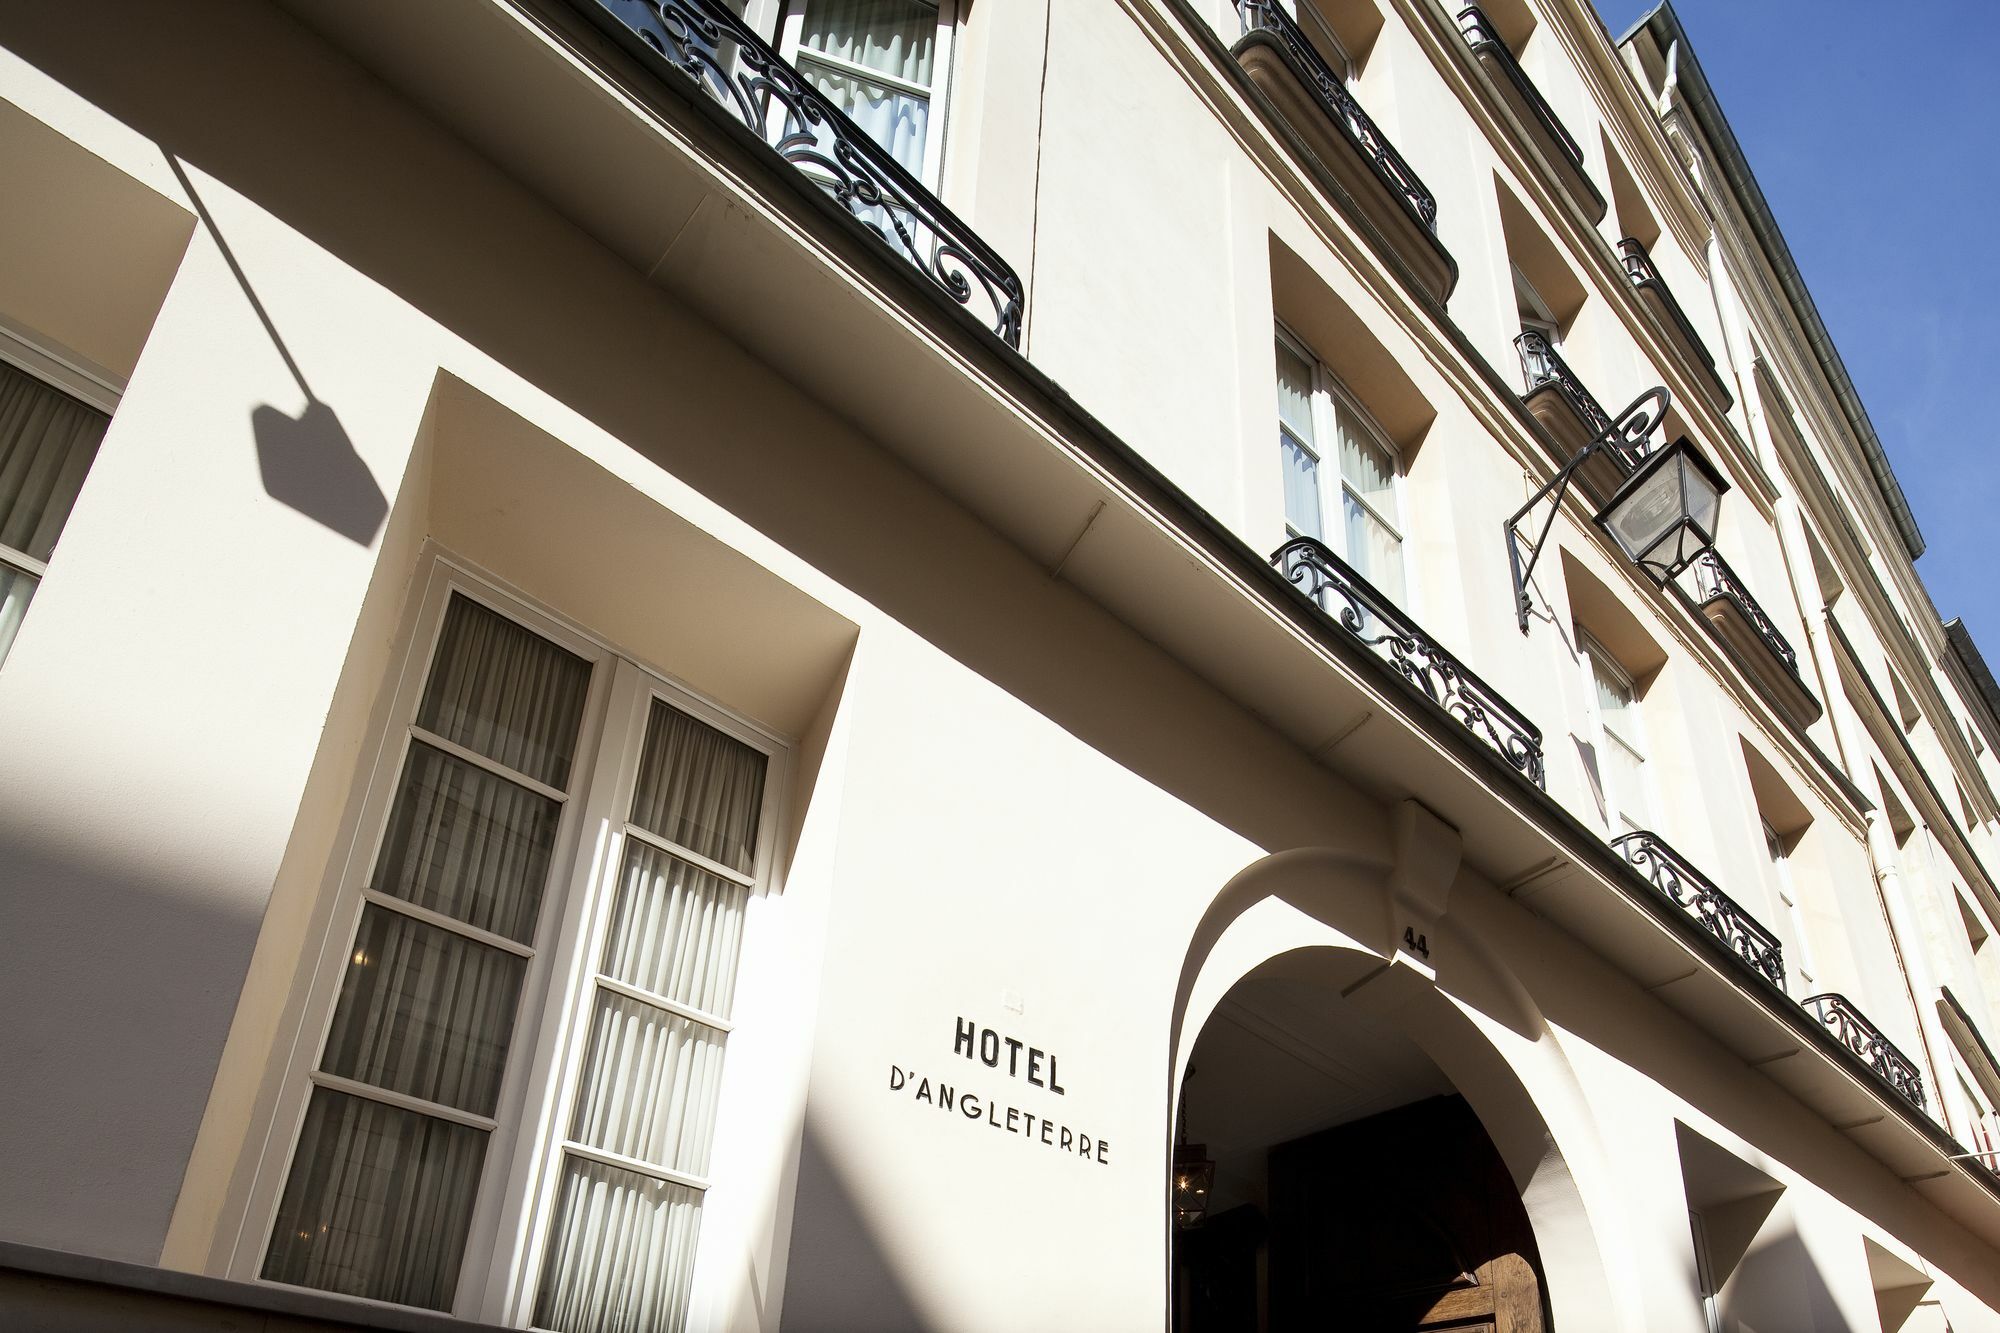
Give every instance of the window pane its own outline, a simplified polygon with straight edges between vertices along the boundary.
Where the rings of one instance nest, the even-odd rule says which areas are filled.
[[[1400,607],[1406,601],[1401,539],[1359,505],[1351,494],[1344,493],[1345,529],[1348,559],[1362,576]]]
[[[36,576],[0,563],[0,663],[4,663],[39,581]]]
[[[109,417],[10,365],[0,361],[0,545],[46,562],[69,514],[109,422]]]
[[[466,597],[454,595],[447,611],[426,691],[416,716],[419,726],[555,788],[566,789],[590,674],[589,663]]]
[[[1400,524],[1394,491],[1395,465],[1393,456],[1363,432],[1358,423],[1349,419],[1349,411],[1343,406],[1340,410],[1339,459],[1342,478],[1348,488],[1361,497],[1381,516],[1393,524]]]
[[[920,180],[924,175],[929,99],[896,90],[836,70],[803,56],[798,67],[813,86]]]
[[[611,1152],[699,1176],[708,1171],[717,1090],[724,1052],[723,1032],[600,987],[571,1137],[577,1141]]]
[[[1629,733],[1634,699],[1631,689],[1624,681],[1593,654],[1591,664],[1600,716],[1608,728]]]
[[[607,937],[602,972],[621,981],[722,1018],[730,1016],[747,889],[636,841],[628,843],[618,900]]]
[[[915,0],[807,0],[802,18],[801,45],[925,88],[932,87],[939,14],[937,5]]]
[[[700,1191],[589,1161],[569,1158],[553,1219],[533,1325],[569,1333],[677,1333],[686,1326],[688,1298],[702,1198]]]
[[[426,745],[412,741],[371,886],[376,890],[526,944],[532,939],[546,881],[560,809],[556,802]]]
[[[754,856],[766,761],[762,754],[658,700],[652,704],[630,819],[648,831],[731,868],[748,873]]]
[[[519,957],[371,904],[364,910],[321,1065],[327,1072],[482,1115],[494,1112],[525,961]]]
[[[1312,420],[1311,401],[1313,386],[1312,366],[1282,341],[1276,343],[1277,385],[1280,420],[1309,447],[1316,447],[1317,441]]]
[[[1324,538],[1320,506],[1318,468],[1316,460],[1285,432],[1280,431],[1280,441],[1286,523],[1294,533],[1320,540]]]
[[[1629,828],[1634,830],[1648,827],[1648,813],[1644,793],[1643,757],[1608,732],[1600,755],[1603,768],[1602,778],[1607,793],[1620,818]]]
[[[277,1217],[263,1278],[400,1304],[447,1310],[454,1295],[487,1136],[478,1130],[321,1088],[315,1090]]]

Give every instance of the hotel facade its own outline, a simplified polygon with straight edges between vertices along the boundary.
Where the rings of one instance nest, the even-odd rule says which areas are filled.
[[[1918,579],[1918,523],[1672,6],[1614,36],[1577,0],[856,0],[118,0],[0,12],[0,1310],[5,1327],[227,1329],[1487,1330],[1491,1333],[2000,1333],[2000,685]]]

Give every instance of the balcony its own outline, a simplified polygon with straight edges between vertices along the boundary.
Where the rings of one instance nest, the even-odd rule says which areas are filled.
[[[1619,242],[1618,249],[1628,276],[1640,296],[1666,328],[1684,358],[1696,373],[1695,378],[1711,396],[1718,411],[1727,413],[1733,405],[1733,398],[1711,355],[1682,308],[1655,268],[1644,245],[1636,239],[1628,237]]]
[[[1785,984],[1781,942],[1730,897],[1698,871],[1685,858],[1651,832],[1639,831],[1614,839],[1612,845],[1628,863],[1646,875],[1652,885],[1765,980],[1782,991]]]
[[[1527,129],[1556,182],[1585,212],[1593,224],[1603,221],[1608,204],[1586,175],[1582,151],[1500,37],[1491,22],[1477,6],[1469,6],[1458,12],[1459,28],[1469,48],[1488,71],[1499,94],[1517,120]]]
[[[1705,619],[1711,631],[1766,699],[1801,730],[1819,719],[1823,708],[1801,678],[1796,651],[1726,561],[1712,549],[1699,556],[1686,577],[1692,590],[1675,585]]]
[[[1392,667],[1463,728],[1539,786],[1545,786],[1545,762],[1540,731],[1501,696],[1430,637],[1385,596],[1317,540],[1301,537],[1288,542],[1275,553],[1270,562],[1340,627]]]
[[[823,191],[916,272],[1012,346],[1018,349],[1025,302],[1023,285],[1013,269],[939,199],[718,0],[570,0],[583,15],[666,77],[690,81],[796,171],[802,180]]]
[[[1357,102],[1344,83],[1277,0],[1235,0],[1246,32],[1232,50],[1240,65],[1340,187],[1341,192],[1377,238],[1410,271],[1422,289],[1442,304],[1456,282],[1457,266],[1435,235],[1437,210],[1434,196]]]
[[[1869,1067],[1878,1079],[1920,1111],[1927,1111],[1926,1098],[1918,1068],[1842,995],[1828,993],[1804,999],[1800,1004],[1816,1017],[1839,1042]]]
[[[1545,335],[1534,329],[1525,329],[1515,340],[1527,389],[1522,402],[1554,439],[1557,446],[1554,462],[1565,465],[1581,448],[1613,425],[1613,418],[1577,377]],[[1580,467],[1575,478],[1585,493],[1599,505],[1606,503],[1631,471],[1640,451],[1628,455],[1617,449],[1600,451]]]

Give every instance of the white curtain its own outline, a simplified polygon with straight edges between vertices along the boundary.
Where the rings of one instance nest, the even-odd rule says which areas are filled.
[[[938,24],[938,6],[917,0],[808,0],[803,13],[799,67],[815,86],[911,172],[922,180]],[[879,72],[927,91],[922,94],[865,78],[855,68]],[[816,52],[833,60],[813,59]]]
[[[34,576],[0,562],[0,663],[4,663],[38,582]]]
[[[419,742],[412,742],[370,887],[524,944],[531,938],[539,910],[560,811],[557,802]]]
[[[264,1266],[267,1278],[407,1304],[448,1309],[455,1289],[487,1135],[445,1118],[319,1087],[314,1092]],[[526,963],[522,956],[371,901],[363,910],[319,1068],[324,1072],[475,1115],[494,1115]],[[398,787],[372,883],[377,890],[483,929],[531,944],[548,873],[556,813],[554,801],[413,740]],[[555,784],[566,783],[590,671],[580,659],[461,596],[448,607],[420,711],[423,725],[485,756]]]
[[[110,420],[106,415],[0,361],[0,662],[4,662],[40,579],[9,561],[9,552],[46,563],[66,521]]]
[[[636,841],[628,845],[620,892],[607,938],[602,970],[606,975],[707,1013],[726,1016],[731,1008],[747,889]]]
[[[0,361],[0,545],[46,562],[72,507],[110,420],[106,415]]]
[[[701,1193],[656,1177],[608,1168],[572,1152],[546,1252],[535,1323],[572,1333],[683,1327]],[[725,1042],[723,1030],[600,985],[571,1130],[572,1142],[686,1174],[704,1177],[709,1169]],[[730,1016],[747,894],[744,887],[634,839],[629,841],[602,961],[602,975],[724,1020]],[[656,700],[649,722],[631,814],[632,823],[747,873],[753,865],[766,762],[763,754]]]
[[[266,1279],[403,1304],[446,1310],[452,1301],[487,1138],[479,1130],[319,1087],[315,1089],[262,1274]]]
[[[630,821],[652,833],[738,871],[748,873],[753,861],[765,766],[763,755],[670,706],[656,700],[649,720]]]
[[[364,911],[321,1063],[324,1071],[477,1114],[493,1115],[525,962],[519,957],[371,904]]]
[[[479,604],[454,595],[441,630],[428,684],[417,714],[418,725],[552,787],[566,788],[589,678],[589,663]]]
[[[608,990],[599,989],[588,1051],[589,1073],[580,1092],[572,1132],[574,1140],[613,1153],[699,1176],[707,1174],[714,1125],[713,1114],[724,1046],[721,1031]]]
[[[567,1163],[551,1233],[533,1323],[539,1327],[582,1333],[663,1333],[684,1328],[702,1195],[682,1185],[572,1157]]]

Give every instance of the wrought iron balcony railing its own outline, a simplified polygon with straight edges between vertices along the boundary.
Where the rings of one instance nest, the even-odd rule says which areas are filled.
[[[1756,630],[1763,642],[1796,678],[1799,673],[1797,653],[1725,560],[1711,548],[1698,556],[1691,570],[1698,603],[1718,597],[1727,598]]]
[[[570,0],[588,17],[628,47],[638,44],[696,86],[838,203],[926,278],[1010,344],[1018,348],[1025,301],[1022,283],[1012,268],[908,170],[824,96],[720,0]]]
[[[1639,831],[1614,839],[1611,845],[1634,867],[1645,873],[1654,886],[1753,969],[1781,990],[1785,987],[1781,941],[1691,864],[1687,859],[1651,832]]]
[[[1634,287],[1651,292],[1659,301],[1680,334],[1711,376],[1716,374],[1714,359],[1686,314],[1653,264],[1645,246],[1635,238],[1627,237],[1619,241],[1618,250],[1627,273]]]
[[[1468,45],[1475,53],[1490,55],[1500,63],[1541,125],[1578,170],[1583,168],[1584,158],[1581,150],[1519,63],[1484,13],[1476,5],[1463,8],[1457,16],[1461,31]]]
[[[1545,335],[1534,329],[1526,329],[1515,339],[1528,391],[1532,392],[1546,384],[1554,384],[1594,434],[1609,430],[1613,424],[1613,418],[1576,376]]]
[[[1431,232],[1435,232],[1437,208],[1434,196],[1357,102],[1344,83],[1277,0],[1235,0],[1246,31],[1267,31],[1276,36],[1309,76],[1329,116],[1362,153],[1377,174]]]
[[[1618,254],[1626,267],[1626,274],[1639,293],[1652,298],[1706,374],[1712,388],[1721,396],[1725,411],[1732,401],[1728,387],[1722,380],[1722,372],[1716,369],[1716,359],[1708,353],[1708,346],[1672,292],[1640,240],[1627,235],[1618,245]]]
[[[1841,1043],[1867,1063],[1881,1080],[1921,1111],[1927,1110],[1926,1098],[1918,1068],[1843,996],[1836,993],[1825,993],[1800,1001]]]
[[[1341,627],[1393,667],[1472,734],[1537,784],[1545,787],[1545,761],[1540,731],[1507,701],[1420,628],[1389,599],[1316,539],[1301,537],[1284,544],[1272,557],[1272,564]]]

